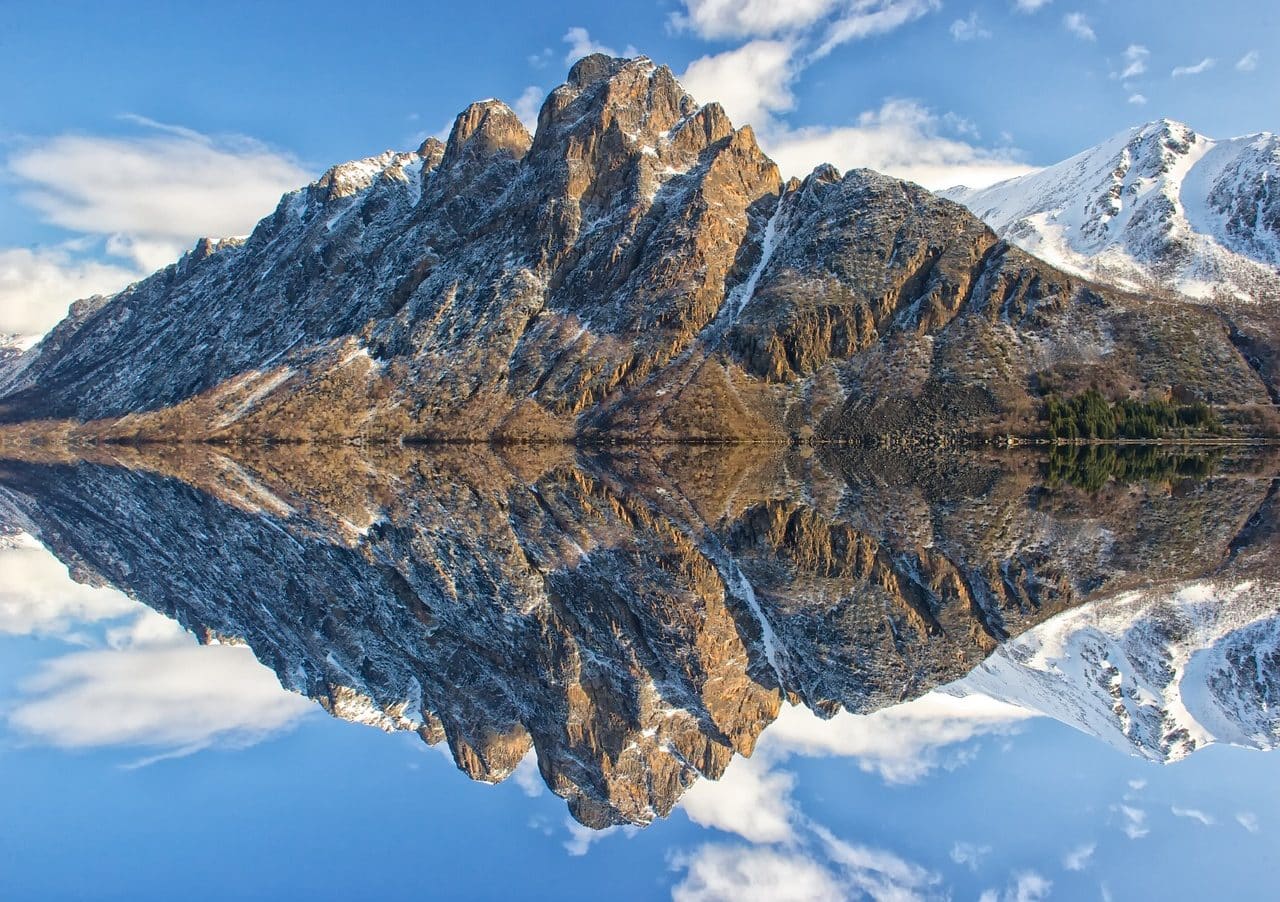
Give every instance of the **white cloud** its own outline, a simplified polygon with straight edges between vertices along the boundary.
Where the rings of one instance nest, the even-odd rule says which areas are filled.
[[[1089,842],[1076,847],[1066,853],[1062,862],[1064,868],[1069,871],[1081,871],[1087,868],[1091,862],[1096,849],[1096,843]]]
[[[813,831],[823,843],[830,860],[841,869],[842,882],[857,891],[856,897],[878,900],[908,900],[946,897],[934,889],[942,882],[939,875],[885,850],[846,842],[838,839],[826,829],[817,825],[811,825]]]
[[[1042,875],[1034,871],[1024,871],[1015,874],[1011,887],[1006,891],[1005,899],[1011,902],[1036,902],[1048,898],[1052,886],[1051,882]]]
[[[1197,821],[1203,825],[1208,826],[1214,825],[1216,821],[1212,816],[1198,809],[1185,808],[1175,805],[1171,807],[1171,813],[1175,816],[1189,819]]]
[[[579,26],[575,26],[568,29],[562,39],[570,47],[564,58],[565,64],[570,65],[586,56],[598,53],[613,57],[621,56],[632,57],[638,55],[635,46],[627,45],[620,54],[610,46],[598,42],[593,39],[586,28]]]
[[[967,867],[975,873],[981,865],[983,859],[990,854],[993,849],[989,846],[957,841],[953,846],[950,855],[953,862]]]
[[[960,698],[932,692],[916,700],[867,715],[855,715],[843,712],[824,722],[804,706],[786,706],[762,738],[762,746],[770,755],[791,752],[808,755],[836,755],[856,758],[864,771],[873,772],[892,783],[911,783],[946,763],[943,750],[986,734],[1006,734],[1031,715],[1028,711],[978,695]]]
[[[1143,790],[1147,784],[1147,779],[1138,778],[1129,780],[1127,784],[1131,790],[1137,792]]]
[[[854,126],[779,128],[761,133],[761,144],[786,175],[804,176],[820,163],[831,163],[842,169],[866,167],[937,189],[963,184],[978,188],[1034,170],[1020,161],[1016,152],[1007,148],[986,149],[943,133],[947,121],[913,100],[889,99],[877,110],[862,113]]]
[[[1138,839],[1147,836],[1150,831],[1146,824],[1146,811],[1127,805],[1121,805],[1112,808],[1121,814],[1123,819],[1123,830],[1130,839]]]
[[[988,39],[992,37],[991,32],[981,25],[978,13],[975,9],[967,18],[955,20],[950,27],[950,33],[955,41],[964,42],[979,39]]]
[[[525,795],[531,798],[542,796],[545,785],[538,767],[536,750],[531,748],[521,760],[512,773],[511,777]]]
[[[838,0],[790,0],[786,3],[775,0],[683,0],[684,12],[671,14],[670,21],[676,28],[691,30],[703,38],[713,39],[772,36],[810,26],[831,11]]]
[[[538,116],[544,99],[544,91],[536,85],[529,85],[512,104],[513,111],[531,133],[536,129]]]
[[[629,836],[634,835],[638,828],[631,826],[612,826],[601,829],[595,829],[587,827],[570,818],[566,818],[564,822],[570,836],[563,844],[569,855],[573,857],[580,857],[586,855],[592,845],[606,838],[621,833]]]
[[[1256,70],[1260,57],[1258,50],[1250,50],[1235,63],[1235,69],[1242,72],[1251,72]]]
[[[310,174],[292,158],[242,136],[218,138],[136,117],[128,118],[148,131],[136,137],[64,135],[33,143],[8,158],[8,173],[20,182],[19,199],[39,212],[45,221],[77,233],[115,238],[116,248],[151,270],[172,261],[181,250],[202,236],[220,237],[247,233],[258,219],[270,212],[282,194],[306,182]]]
[[[1252,812],[1241,812],[1236,815],[1236,821],[1250,833],[1257,833],[1259,830],[1259,820],[1256,814]]]
[[[979,902],[1038,902],[1048,897],[1053,883],[1035,871],[1023,871],[1013,875],[1002,893],[995,889],[987,889],[979,896]]]
[[[243,136],[214,137],[132,115],[122,119],[143,130],[134,136],[63,135],[25,143],[5,161],[5,174],[16,186],[17,198],[46,222],[83,237],[44,249],[0,248],[0,332],[43,333],[63,316],[70,301],[97,293],[109,293],[173,261],[199,237],[244,234],[275,206],[282,194],[305,183],[311,175],[291,157]],[[110,261],[90,253],[103,242]]]
[[[1198,75],[1207,71],[1216,65],[1216,60],[1210,57],[1206,57],[1197,63],[1186,66],[1175,67],[1171,72],[1171,77],[1175,78]]]
[[[845,898],[845,894],[835,875],[813,859],[801,853],[779,851],[769,847],[718,845],[708,844],[690,853],[673,856],[672,868],[686,872],[683,880],[672,889],[673,902],[836,902]]]
[[[1139,106],[1144,105],[1148,102],[1147,97],[1140,93],[1133,93],[1128,97],[1127,102],[1130,104]]]
[[[1139,77],[1147,71],[1147,62],[1150,56],[1150,52],[1144,45],[1132,44],[1125,49],[1123,56],[1125,67],[1119,74],[1119,79],[1129,79]]]
[[[792,838],[792,807],[790,795],[795,780],[790,773],[771,771],[764,757],[758,756],[750,759],[734,758],[719,781],[702,780],[693,785],[680,800],[679,805],[691,820],[701,825],[735,833],[750,841],[760,843],[781,842]]]
[[[804,177],[819,164],[830,163],[840,168],[867,167],[938,189],[962,184],[978,187],[1031,171],[1011,148],[981,148],[962,138],[976,139],[977,131],[973,124],[953,113],[938,115],[911,100],[887,99],[878,110],[864,111],[853,125],[792,128],[779,118],[796,104],[792,86],[804,68],[826,49],[804,55],[805,39],[795,34],[785,38],[753,41],[726,52],[705,56],[692,62],[680,79],[690,92],[702,101],[719,101],[736,125],[752,124],[763,150],[775,160],[785,176]],[[887,28],[890,21],[908,21],[937,7],[933,0],[904,2],[854,0],[826,31],[827,44],[866,35],[859,29]],[[971,19],[973,37],[986,36],[975,15]]]
[[[888,33],[917,20],[930,13],[941,9],[941,0],[852,0],[826,29],[822,40],[812,55],[817,58],[827,55],[838,46],[847,42],[861,40]]]
[[[137,266],[123,266],[88,258],[78,253],[84,246],[79,241],[63,245],[32,250],[24,248],[0,248],[0,332],[28,336],[41,336],[64,317],[71,301],[99,294],[114,293],[147,273]]]
[[[65,565],[25,534],[6,546],[0,546],[0,634],[68,636],[78,625],[117,618],[137,611],[139,604],[114,589],[84,585],[73,581]]]
[[[44,662],[37,674],[22,686],[24,696],[7,715],[10,726],[33,740],[67,748],[117,746],[153,748],[165,755],[189,753],[213,745],[244,746],[289,727],[316,708],[310,700],[282,689],[273,673],[257,661],[247,646],[198,646],[172,622],[147,609],[131,626],[108,633],[112,647],[70,654]]]
[[[717,101],[722,105],[735,125],[753,124],[760,131],[766,130],[773,113],[789,110],[795,101],[789,87],[795,76],[792,59],[794,45],[788,41],[756,40],[728,52],[703,57],[693,61],[680,78],[685,88],[702,102]]]
[[[1096,41],[1096,35],[1086,16],[1078,11],[1066,14],[1063,18],[1063,26],[1071,33],[1084,40]]]
[[[1014,9],[1019,12],[1028,13],[1035,12],[1048,5],[1052,0],[1014,0]]]
[[[537,69],[542,69],[549,65],[554,54],[553,50],[549,47],[544,47],[538,52],[528,55],[527,60],[530,66]]]

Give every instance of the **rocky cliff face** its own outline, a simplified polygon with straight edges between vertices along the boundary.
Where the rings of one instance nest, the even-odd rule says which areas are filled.
[[[1274,564],[1272,479],[1228,464],[1217,478],[1109,486],[1101,496],[1040,485],[1034,460],[960,456],[894,472],[838,455],[781,454],[758,446],[676,446],[612,457],[557,445],[499,453],[341,447],[240,448],[234,454],[192,446],[89,449],[95,460],[11,460],[0,466],[0,519],[39,536],[81,579],[115,585],[207,639],[246,642],[286,687],[315,698],[334,715],[447,743],[460,768],[477,780],[502,781],[532,748],[544,778],[585,824],[642,823],[666,814],[693,780],[719,777],[735,753],[748,755],[785,700],[826,713],[876,710],[960,678],[982,663],[1001,642],[1081,603],[1131,590],[1151,577],[1194,580],[1246,559],[1262,571]]]
[[[458,117],[448,140],[336,167],[314,184],[286,196],[244,242],[202,242],[182,260],[114,297],[83,302],[0,385],[5,417],[99,420],[95,434],[157,438],[353,438],[734,440],[901,430],[956,431],[1024,426],[1046,384],[1066,392],[1101,380],[1115,391],[1160,394],[1176,389],[1223,403],[1266,402],[1256,351],[1238,352],[1230,323],[1214,310],[1123,295],[1092,286],[1019,251],[962,208],[910,184],[862,170],[842,175],[827,166],[785,185],[747,127],[735,129],[717,104],[696,105],[666,69],[650,62],[591,56],[579,62],[543,105],[533,136],[501,102],[476,103]]]

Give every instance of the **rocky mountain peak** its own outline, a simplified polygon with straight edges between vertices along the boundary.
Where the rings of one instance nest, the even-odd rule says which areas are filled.
[[[551,92],[540,111],[533,153],[563,158],[589,158],[597,146],[655,147],[661,136],[698,109],[698,105],[681,87],[668,67],[654,65],[648,58],[621,59],[595,54],[576,63],[566,82]]]
[[[519,160],[529,149],[532,138],[514,111],[501,101],[491,99],[471,104],[457,116],[443,153],[441,167],[452,168],[464,161],[483,161],[500,154]]]

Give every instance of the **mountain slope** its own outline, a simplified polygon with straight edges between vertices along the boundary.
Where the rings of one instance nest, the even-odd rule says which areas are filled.
[[[842,176],[829,166],[785,184],[748,127],[735,129],[717,104],[697,105],[664,66],[594,55],[581,60],[543,105],[534,136],[497,100],[474,104],[458,116],[448,141],[335,167],[316,183],[288,195],[245,241],[202,242],[181,261],[111,298],[80,302],[0,389],[0,415],[9,419],[118,420],[93,433],[121,438],[437,439],[784,440],[799,433],[838,438],[888,431],[930,434],[1033,429],[1042,393],[1103,385],[1114,394],[1190,395],[1232,405],[1268,402],[1267,390],[1220,313],[1111,292],[1068,276],[1002,241],[966,209],[908,183],[859,169]]]
[[[1251,581],[1229,584],[1214,581],[1190,584],[1171,592],[1133,592],[1089,607],[1068,612],[1007,644],[969,676],[945,690],[954,694],[981,693],[1053,717],[1120,748],[1156,761],[1180,760],[1199,748],[1217,742],[1266,750],[1280,745],[1280,677],[1280,618],[1276,585]]]
[[[1135,290],[1164,289],[1199,299],[1270,301],[1280,297],[1280,137],[1267,133],[1226,140],[1209,139],[1179,122],[1159,120],[1123,133],[1056,165],[982,189],[956,188],[942,193],[968,206],[1004,238],[1063,269]]]

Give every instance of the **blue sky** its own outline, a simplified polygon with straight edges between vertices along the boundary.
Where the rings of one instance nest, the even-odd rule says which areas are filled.
[[[841,715],[826,723],[793,708],[765,732],[753,758],[736,760],[720,783],[698,783],[669,818],[642,830],[585,831],[568,820],[564,803],[543,788],[530,760],[497,787],[471,782],[445,754],[408,733],[392,734],[331,718],[309,701],[284,691],[243,646],[200,646],[166,619],[112,591],[77,585],[51,556],[29,539],[0,551],[0,790],[8,815],[0,825],[0,898],[241,899],[581,898],[711,900],[875,898],[1025,900],[1056,898],[1261,898],[1279,863],[1273,818],[1280,809],[1280,757],[1213,745],[1169,766],[1138,759],[1047,718],[1026,716],[977,697],[961,704],[938,695],[864,718]]]
[[[648,2],[435,4],[404,8],[354,7],[347,3],[14,2],[0,9],[0,330],[36,336],[54,323],[72,298],[116,289],[172,260],[199,236],[246,233],[280,196],[335,163],[412,145],[442,131],[470,100],[498,96],[531,118],[542,95],[559,83],[573,57],[594,49],[645,53],[680,74],[698,99],[722,101],[737,123],[750,122],[784,169],[801,175],[818,162],[869,166],[938,187],[989,182],[1061,159],[1127,127],[1159,117],[1179,118],[1212,137],[1280,129],[1280,14],[1270,0],[968,0],[652,0]]]

